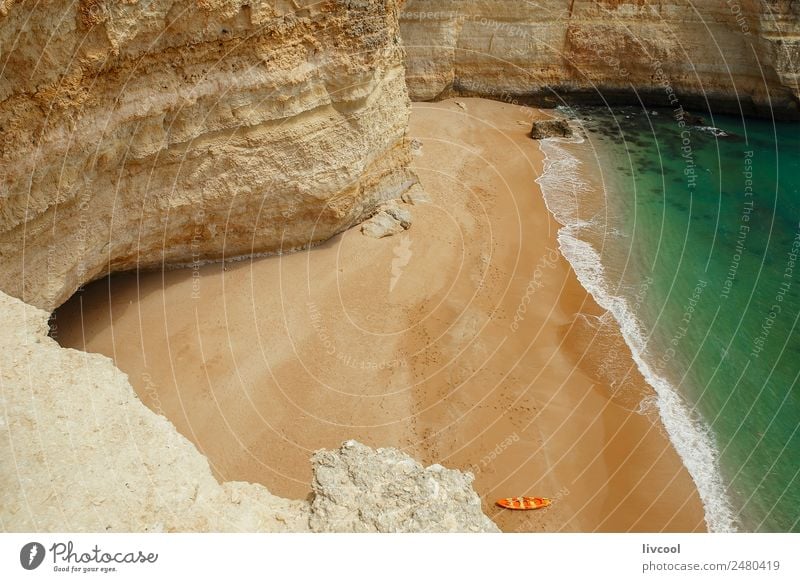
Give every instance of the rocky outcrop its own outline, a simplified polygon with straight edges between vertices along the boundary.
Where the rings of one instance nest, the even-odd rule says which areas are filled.
[[[36,5],[0,0],[0,53],[4,58],[0,87],[0,289],[37,306],[52,310],[84,283],[107,272],[298,248],[322,241],[374,212],[385,201],[410,196],[409,149],[405,136],[409,109],[397,23],[397,0],[266,0],[55,1]],[[62,348],[48,336],[48,313],[0,291],[0,381],[4,414],[0,420],[0,522],[7,531],[493,531],[497,530],[482,513],[469,476],[437,466],[425,469],[394,449],[373,450],[352,441],[336,452],[321,451],[314,459],[314,502],[276,498],[258,484],[216,482],[205,457],[164,418],[144,407],[125,376],[106,357]],[[410,213],[396,204],[380,208],[403,228],[410,226]],[[346,467],[354,477],[345,483],[337,470]]]
[[[296,248],[320,242],[371,214],[381,200],[399,197],[410,181],[405,133],[409,110],[395,0],[271,0],[256,2],[249,0],[89,0],[28,3],[0,0],[0,52],[3,62],[0,83],[0,289],[48,310],[60,304],[84,283],[109,272]]]
[[[675,94],[683,106],[707,107],[707,100],[721,110],[767,115],[798,117],[800,53],[800,4],[786,0],[710,0],[699,3],[686,0],[550,0],[538,3],[507,0],[464,2],[457,0],[409,0],[401,16],[401,32],[407,48],[407,79],[412,99],[431,100],[456,94],[486,96],[509,101],[518,100],[556,106],[562,100],[600,102],[636,102],[640,99],[654,105],[674,105]]]
[[[0,329],[0,366],[3,413],[0,431],[0,521],[5,531],[134,531],[308,531],[308,502],[279,499],[260,486],[243,483],[216,483],[205,457],[165,419],[144,406],[121,371],[105,356],[62,348],[48,336],[48,313],[0,292],[0,309],[4,324]]]
[[[382,238],[403,232],[411,227],[412,221],[412,216],[410,210],[402,206],[396,201],[393,201],[381,206],[376,214],[362,224],[361,230],[364,235],[374,238]]]
[[[0,335],[0,381],[3,411],[0,421],[0,522],[5,531],[248,531],[495,531],[494,525],[481,512],[470,475],[436,466],[426,469],[396,449],[373,450],[352,441],[336,452],[319,451],[313,459],[315,497],[313,502],[276,498],[260,485],[236,482],[218,483],[213,477],[206,458],[164,418],[142,405],[126,378],[106,356],[62,348],[47,335],[48,313],[0,292],[0,313],[4,314]]]
[[[409,457],[393,449],[378,449],[377,453],[354,441],[348,441],[337,451],[322,451],[315,454],[313,459],[314,471],[312,513],[310,524],[314,531],[380,532],[498,532],[498,527],[482,513],[480,500],[472,488],[473,476],[436,465],[425,468]]]
[[[535,140],[539,140],[554,137],[562,137],[566,138],[572,136],[572,129],[566,120],[555,119],[557,120],[538,120],[533,122],[530,137]]]

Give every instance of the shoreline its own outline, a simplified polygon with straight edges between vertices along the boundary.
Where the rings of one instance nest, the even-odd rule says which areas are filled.
[[[87,287],[82,318],[79,297],[58,312],[61,345],[108,354],[128,376],[145,404],[165,415],[207,455],[218,479],[263,482],[275,495],[302,498],[310,491],[308,457],[314,449],[335,447],[351,437],[373,446],[396,446],[424,463],[476,471],[475,485],[487,514],[505,531],[703,531],[703,509],[689,474],[654,416],[638,414],[630,405],[652,394],[644,382],[623,399],[596,377],[597,335],[583,324],[603,313],[579,283],[566,258],[556,257],[558,225],[535,190],[544,157],[526,133],[537,111],[479,99],[414,104],[410,134],[422,143],[415,167],[431,201],[413,206],[414,224],[409,232],[379,241],[364,237],[356,227],[309,251],[234,263],[206,265],[190,270],[113,277],[110,301],[105,281]],[[504,512],[492,506],[494,498],[536,494],[556,499],[550,508],[535,512]],[[192,299],[195,278],[200,278],[199,298]],[[518,313],[527,293],[528,299],[521,320]]]
[[[615,328],[620,337],[617,348],[625,349],[633,361],[625,376],[634,370],[655,394],[653,405],[670,440],[692,478],[703,502],[707,525],[711,531],[722,532],[737,531],[719,466],[719,455],[709,428],[701,420],[694,417],[678,390],[654,370],[652,363],[647,361],[645,348],[650,338],[643,337],[636,308],[631,308],[628,298],[611,292],[620,282],[606,275],[608,265],[603,261],[592,234],[579,235],[593,221],[592,213],[578,212],[580,204],[596,209],[611,197],[606,193],[614,184],[614,180],[593,179],[597,174],[586,170],[591,168],[602,175],[601,166],[590,140],[581,138],[570,140],[546,140],[540,145],[545,156],[545,171],[537,181],[543,189],[545,204],[562,227],[559,231],[559,247],[574,269],[581,284],[615,321]],[[559,201],[565,174],[568,185],[575,192],[580,191],[580,202],[569,212],[560,212]],[[639,289],[643,295],[653,280],[645,275]],[[554,176],[548,177],[547,166],[555,167]],[[549,190],[546,185],[549,180],[555,182]],[[593,158],[587,148],[592,149]]]

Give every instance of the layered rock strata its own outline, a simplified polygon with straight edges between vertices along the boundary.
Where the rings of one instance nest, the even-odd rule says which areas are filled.
[[[62,303],[81,285],[108,272],[299,248],[322,241],[370,214],[381,200],[399,197],[410,181],[405,133],[409,113],[395,0],[199,0],[91,0],[27,3],[0,1],[0,188],[0,290],[48,310]]]
[[[698,3],[687,0],[548,0],[541,2],[520,2],[516,0],[487,0],[476,2],[453,0],[409,0],[401,15],[401,32],[407,48],[407,79],[412,100],[430,100],[460,94],[555,105],[562,101],[617,102],[646,102],[653,105],[708,107],[710,102],[717,111],[789,117],[798,117],[800,50],[800,4],[786,0],[711,0]]]
[[[426,469],[395,449],[374,450],[351,441],[337,451],[320,451],[313,460],[315,496],[313,502],[282,499],[270,494],[263,486],[241,482],[217,483],[204,456],[165,419],[143,406],[126,378],[107,357],[62,348],[47,335],[48,313],[0,292],[0,308],[4,324],[0,329],[0,390],[4,412],[0,425],[0,522],[4,531],[100,531],[498,531],[492,522],[481,513],[479,500],[472,488],[472,476],[437,466]]]

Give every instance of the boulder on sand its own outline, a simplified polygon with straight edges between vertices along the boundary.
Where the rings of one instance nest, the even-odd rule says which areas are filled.
[[[393,201],[382,206],[378,212],[362,224],[361,231],[364,235],[374,238],[382,238],[402,232],[410,228],[412,221],[412,216],[410,210]]]
[[[530,138],[537,140],[553,137],[572,137],[573,133],[571,128],[566,120],[555,119],[551,120],[538,120],[533,122]]]

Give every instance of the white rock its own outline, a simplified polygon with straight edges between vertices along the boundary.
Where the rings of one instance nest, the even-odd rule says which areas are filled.
[[[367,236],[378,239],[397,234],[405,230],[399,221],[386,211],[381,211],[363,223],[361,227],[361,232]]]
[[[403,207],[395,203],[396,204],[390,204],[383,207],[383,211],[399,222],[403,229],[407,230],[412,225],[412,215],[409,209]]]
[[[435,470],[426,469],[408,456],[393,448],[372,449],[357,443],[334,451],[322,450],[316,452],[312,458],[314,474],[310,524],[312,531],[387,532],[498,532],[497,526],[482,513],[479,498],[472,488],[473,479],[471,475],[439,466]]]
[[[362,224],[361,230],[364,235],[374,238],[381,238],[397,234],[411,227],[412,221],[412,215],[409,209],[402,206],[395,201],[391,201],[381,206],[380,211]]]

